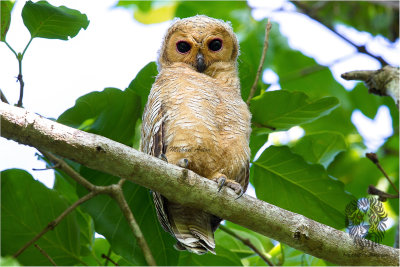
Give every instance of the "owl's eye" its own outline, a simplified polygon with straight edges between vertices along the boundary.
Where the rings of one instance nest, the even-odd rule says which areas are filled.
[[[213,39],[208,45],[209,49],[215,52],[220,50],[222,47],[222,40],[220,39]]]
[[[191,45],[187,42],[183,41],[179,41],[176,45],[177,49],[180,53],[186,53],[191,50]]]

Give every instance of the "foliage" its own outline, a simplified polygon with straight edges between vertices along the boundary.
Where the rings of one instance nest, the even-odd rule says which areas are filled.
[[[386,105],[390,109],[394,129],[398,129],[398,112],[392,101],[368,94],[366,88],[359,83],[350,93],[334,79],[329,69],[316,63],[316,61],[289,47],[287,41],[280,33],[278,25],[274,23],[270,38],[270,46],[264,67],[277,72],[283,91],[265,91],[269,87],[260,80],[250,106],[253,118],[250,146],[252,151],[251,182],[258,198],[291,211],[298,213],[343,231],[345,220],[345,205],[355,198],[365,197],[368,184],[377,185],[383,178],[377,168],[362,155],[365,150],[361,137],[351,121],[352,112],[357,109],[370,118],[374,118],[380,105]],[[114,201],[107,196],[99,196],[83,204],[37,242],[58,265],[104,265],[103,253],[121,265],[146,265],[143,255],[124,217]],[[13,169],[2,172],[1,261],[16,265],[49,265],[48,260],[31,246],[15,262],[6,257],[13,254],[77,199],[86,194],[86,190],[61,171],[55,171],[55,187],[49,190],[25,171]],[[142,113],[152,84],[157,74],[156,63],[150,62],[139,72],[126,89],[108,88],[79,97],[75,104],[58,118],[58,122],[86,131],[104,136],[138,149]],[[265,20],[257,21],[252,18],[249,6],[243,1],[226,2],[154,1],[119,1],[117,6],[134,9],[134,18],[145,25],[199,14],[230,21],[239,38],[241,48],[239,66],[243,100],[247,100],[259,62],[263,45]],[[132,183],[125,183],[123,190],[127,201],[149,245],[158,265],[236,265],[257,266],[266,264],[259,256],[232,236],[220,230],[215,233],[217,255],[208,254],[203,257],[173,249],[174,239],[163,230],[158,222],[149,190]],[[28,1],[23,9],[22,18],[32,37],[67,40],[76,36],[82,28],[87,29],[89,22],[86,15],[66,7],[55,7],[45,1],[34,2]],[[381,6],[360,2],[341,4],[337,2],[306,2],[309,9],[318,9],[328,23],[342,22],[361,30],[365,30],[391,38],[387,25],[392,25],[394,13]],[[227,221],[226,226],[250,241],[276,265],[326,265],[330,264]],[[398,184],[398,130],[377,152],[386,171]],[[294,126],[301,126],[305,131],[305,136],[284,146],[280,143],[269,147],[256,159],[255,154],[267,141],[270,133],[289,129]],[[81,175],[96,185],[107,185],[117,182],[117,178],[68,161]],[[1,1],[1,41],[5,42],[13,5],[10,1]],[[390,200],[384,205],[396,220],[398,216],[398,202]],[[396,225],[387,232],[383,243],[392,245]],[[370,19],[376,14],[382,14],[383,9],[389,16],[376,24]],[[363,11],[362,16],[351,16],[356,7]],[[95,238],[95,231],[106,238]]]

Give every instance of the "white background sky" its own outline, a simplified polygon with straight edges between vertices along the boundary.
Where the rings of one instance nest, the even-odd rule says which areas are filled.
[[[23,71],[25,87],[23,104],[25,108],[47,117],[56,118],[67,109],[73,106],[77,98],[92,91],[101,91],[107,87],[126,88],[139,70],[149,62],[155,60],[164,33],[171,22],[149,25],[143,25],[133,20],[132,11],[121,8],[111,8],[116,4],[116,0],[104,0],[100,1],[88,0],[83,1],[75,0],[64,1],[58,0],[48,0],[55,6],[64,5],[78,10],[87,15],[90,21],[87,30],[83,30],[73,39],[66,41],[35,38],[26,53],[23,62]],[[290,10],[294,10],[293,5],[284,1],[275,1],[251,0],[250,5],[257,7],[252,14],[257,20],[269,15],[271,20],[280,24],[282,34],[288,37],[290,46],[317,60],[319,64],[330,65],[339,58],[348,57],[330,67],[334,77],[348,89],[353,89],[355,82],[347,82],[340,78],[340,74],[347,71],[359,69],[378,69],[381,65],[373,58],[357,53],[355,48],[303,15],[292,12],[270,12],[283,4]],[[0,170],[15,168],[25,169],[50,187],[54,179],[51,171],[32,172],[31,168],[44,168],[44,164],[34,157],[36,150],[0,137]],[[352,119],[366,139],[369,150],[376,150],[384,139],[392,134],[390,116],[387,108],[381,107],[375,120],[368,119],[360,112],[354,112]],[[391,48],[384,38],[379,36],[375,38],[366,32],[362,33],[344,26],[338,26],[336,29],[359,45],[366,43],[368,51],[382,56],[393,65],[398,66],[400,61],[400,45],[398,40]],[[17,103],[19,94],[19,84],[15,82],[18,71],[18,64],[14,54],[0,41],[0,87],[11,103]],[[14,7],[11,24],[6,41],[18,52],[22,52],[30,38],[30,34],[23,24],[20,14],[25,1],[17,1]],[[279,135],[272,135],[270,139],[278,139],[283,141],[301,136],[302,130],[298,127],[286,133]],[[267,70],[263,76],[264,81],[275,84],[275,88],[279,88],[278,76],[272,70]]]

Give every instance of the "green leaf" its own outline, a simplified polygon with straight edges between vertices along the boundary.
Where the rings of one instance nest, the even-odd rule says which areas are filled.
[[[134,265],[147,265],[142,252],[126,220],[115,201],[108,196],[101,195],[83,204],[82,209],[91,215],[95,223],[96,232],[106,237],[113,251]],[[138,223],[158,265],[177,265],[178,253],[173,247],[175,240],[161,228],[156,215],[152,197],[148,189],[126,181],[123,188],[124,194],[137,222]],[[80,174],[90,181],[99,185],[107,185],[117,182],[118,178],[83,167]],[[85,190],[79,187],[78,194],[84,194]]]
[[[45,1],[39,1],[35,3],[28,1],[23,8],[22,13],[23,22],[30,32],[32,38],[39,37],[51,39],[56,39],[67,40],[76,36],[82,28],[85,29],[90,25],[86,15],[76,10],[68,8],[64,6],[56,7]]]
[[[66,201],[59,196],[57,192],[47,188],[42,184],[34,179],[30,174],[23,170],[15,169],[11,169],[1,172],[1,229],[2,255],[12,255],[47,226],[52,221],[58,217],[69,205]],[[58,265],[67,265],[84,264],[80,259],[80,233],[78,224],[76,218],[76,213],[73,212],[66,217],[55,227],[53,231],[49,231],[36,242]],[[18,257],[18,261],[24,265],[50,265],[49,260],[40,253],[35,247],[32,246],[27,249]]]
[[[324,260],[317,258],[290,247],[286,245],[280,244],[278,244],[270,253],[275,256],[284,254],[283,262],[282,264],[278,264],[276,265],[289,266],[326,266],[327,264]],[[283,252],[281,251],[281,247],[282,245]]]
[[[326,168],[334,159],[337,154],[342,151],[346,150],[347,146],[342,134],[334,132],[321,132],[304,136],[293,146],[292,151],[297,154],[301,155],[307,162],[312,163],[317,163],[322,164]]]
[[[15,3],[16,2],[10,1],[0,1],[1,8],[0,6],[1,12],[1,22],[0,41],[6,42],[5,41],[6,35],[9,29],[11,20],[11,12]]]
[[[155,79],[158,73],[157,68],[157,66],[155,62],[150,62],[144,67],[143,67],[133,80],[132,80],[127,89],[127,90],[131,90],[140,96],[141,110],[140,114],[142,115],[143,111],[144,108],[147,102],[148,96],[150,92],[152,85],[155,81]]]
[[[76,218],[79,225],[80,233],[81,255],[85,255],[89,254],[92,248],[95,234],[93,221],[91,217],[86,213],[82,211],[80,207],[75,208],[76,214]],[[76,182],[70,178],[61,171],[55,170],[55,179],[53,189],[59,193],[63,198],[65,198],[69,205],[71,205],[79,199],[79,198],[76,192]]]
[[[151,24],[164,22],[169,20],[173,20],[177,6],[177,3],[172,2],[167,4],[144,12],[140,9],[136,10],[134,13],[134,18],[139,22],[145,24]]]
[[[272,132],[268,129],[262,128],[262,129],[255,127],[253,127],[252,130],[250,137],[250,143],[249,143],[251,154],[250,160],[252,161],[254,158],[256,154],[260,149],[268,140],[269,132]]]
[[[141,106],[140,101],[140,97],[131,90],[122,91],[115,88],[107,88],[100,92],[92,92],[77,99],[75,106],[67,110],[58,118],[58,122],[66,125],[93,133],[96,133],[111,139],[127,145],[132,146],[135,132],[135,128],[137,121],[141,116],[140,110]]]
[[[193,253],[185,252],[181,252],[179,255],[179,261],[178,265],[181,266],[243,266],[240,259],[237,254],[230,251],[222,246],[216,245],[215,252],[216,250],[216,255],[209,253],[202,255],[197,255]]]
[[[9,257],[0,257],[0,266],[21,266],[17,260],[13,257],[11,256],[7,256]]]
[[[102,254],[107,255],[108,255],[110,249],[110,245],[106,239],[102,238],[96,238],[94,241],[94,245],[90,255],[83,258],[83,261],[90,266],[104,266],[106,261],[107,260],[102,257]],[[109,256],[110,260],[111,259],[115,262],[117,262],[121,260],[121,256],[117,255],[112,250]],[[125,266],[130,264],[132,264],[127,262],[126,261]],[[108,266],[112,265],[109,261]]]
[[[363,83],[358,83],[353,90],[349,92],[349,96],[352,102],[355,109],[359,109],[364,115],[372,119],[374,119],[378,110],[378,109],[383,103],[383,98],[379,96],[372,94],[368,93],[368,90]]]
[[[292,92],[284,90],[266,92],[261,95],[256,97],[251,100],[250,109],[253,115],[253,121],[261,126],[278,130],[286,130],[294,126],[313,121],[327,114],[338,105],[338,100],[334,97],[325,97],[317,100],[311,101],[306,94],[299,92]]]
[[[345,207],[354,197],[344,191],[344,184],[329,177],[325,169],[320,165],[316,164],[312,165],[305,162],[303,158],[291,152],[289,148],[284,146],[280,147],[271,146],[265,150],[259,158],[254,162],[250,171],[251,179],[256,191],[257,197],[267,202],[291,211],[336,228],[340,229],[344,227],[345,217]]]

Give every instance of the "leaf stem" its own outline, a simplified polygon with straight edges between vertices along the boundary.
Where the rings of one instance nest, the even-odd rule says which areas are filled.
[[[22,53],[22,56],[21,61],[27,49],[31,43],[33,39],[33,38],[32,36],[24,49]]]
[[[251,100],[256,92],[257,86],[262,69],[262,68],[264,64],[265,58],[269,45],[269,33],[271,29],[272,25],[269,19],[268,19],[265,31],[265,36],[263,49],[262,54],[259,65],[257,70],[256,77],[252,86],[247,100],[246,103],[249,106]]]
[[[5,41],[4,42],[8,47],[14,54],[18,59],[18,56],[14,49]]]

